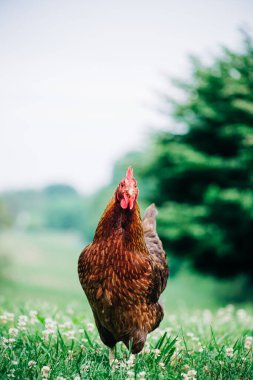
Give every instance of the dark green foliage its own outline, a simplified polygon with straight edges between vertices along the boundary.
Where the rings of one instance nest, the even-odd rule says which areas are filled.
[[[175,82],[183,92],[185,100],[179,103],[175,102],[170,103],[174,120],[185,127],[185,133],[179,134],[164,132],[155,137],[150,150],[150,159],[142,172],[145,181],[155,190],[147,195],[148,201],[155,202],[159,208],[159,231],[166,248],[176,256],[190,259],[197,270],[223,277],[233,276],[244,272],[253,278],[253,80],[253,41],[245,34],[240,52],[223,49],[222,55],[210,65],[204,65],[196,59],[192,60],[193,69],[190,83]]]

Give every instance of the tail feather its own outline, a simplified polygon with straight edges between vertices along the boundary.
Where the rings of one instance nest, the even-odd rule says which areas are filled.
[[[156,232],[156,216],[158,213],[154,203],[152,203],[145,211],[142,224],[143,224],[144,233],[151,232],[151,231]]]
[[[151,204],[146,210],[144,215],[142,225],[143,223],[144,236],[145,242],[151,257],[153,265],[154,271],[154,278],[155,276],[153,291],[152,289],[151,299],[156,303],[158,299],[163,290],[165,289],[168,277],[168,266],[166,257],[165,253],[163,249],[162,243],[156,231],[156,216],[158,213],[156,208],[154,204]]]

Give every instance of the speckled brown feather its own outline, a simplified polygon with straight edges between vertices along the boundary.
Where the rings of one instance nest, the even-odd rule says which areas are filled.
[[[133,338],[132,352],[137,354],[143,347],[147,334],[158,326],[163,317],[163,309],[157,301],[167,282],[168,270],[166,259],[161,243],[157,235],[148,230],[148,237],[144,235],[145,225],[145,217],[142,225],[139,208],[136,201],[132,210],[122,209],[114,196],[109,203],[97,227],[93,242],[84,249],[79,258],[78,269],[80,282],[86,294],[92,309],[97,327],[103,342],[111,348],[119,341],[123,341],[128,347],[129,341]],[[158,239],[160,244],[156,244]],[[155,246],[159,248],[157,252]]]

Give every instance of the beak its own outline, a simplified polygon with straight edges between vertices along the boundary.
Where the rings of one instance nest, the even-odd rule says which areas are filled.
[[[134,189],[132,187],[128,187],[127,190],[128,195],[131,197],[134,193]]]

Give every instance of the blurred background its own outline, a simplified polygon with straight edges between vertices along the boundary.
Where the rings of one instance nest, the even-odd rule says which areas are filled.
[[[0,130],[0,297],[14,302],[35,301],[49,301],[59,304],[84,301],[76,270],[78,256],[85,245],[91,241],[101,214],[128,165],[133,166],[140,191],[139,200],[142,211],[151,202],[155,202],[159,210],[158,230],[168,256],[171,269],[171,278],[163,300],[171,308],[179,307],[210,308],[229,303],[253,303],[253,160],[253,4],[251,0],[157,1],[55,1],[44,2],[0,0],[0,81]]]

